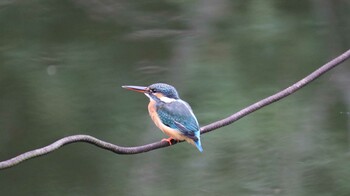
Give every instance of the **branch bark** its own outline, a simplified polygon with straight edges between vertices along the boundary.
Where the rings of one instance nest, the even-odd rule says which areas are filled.
[[[103,149],[111,151],[118,154],[135,154],[142,153],[165,147],[169,146],[168,142],[164,142],[160,141],[148,144],[142,146],[130,147],[124,147],[116,145],[103,141],[91,136],[87,135],[73,135],[62,138],[51,144],[41,148],[26,152],[8,160],[0,162],[0,169],[12,167],[26,160],[36,157],[44,155],[56,150],[65,145],[77,142],[84,142],[92,144]],[[230,124],[259,109],[290,95],[308,84],[341,63],[350,58],[350,49],[345,52],[327,63],[304,78],[294,84],[279,92],[253,104],[243,109],[224,119],[217,121],[205,126],[201,127],[201,134],[204,134],[210,132],[219,128]],[[176,141],[172,141],[172,144],[176,144]]]

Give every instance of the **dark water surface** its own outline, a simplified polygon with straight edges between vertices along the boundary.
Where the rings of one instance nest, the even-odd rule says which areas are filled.
[[[152,123],[147,112],[148,97],[121,89],[122,84],[147,85],[157,82],[167,82],[177,87],[181,97],[190,103],[201,125],[205,125],[227,116],[294,83],[350,47],[350,4],[347,0],[273,1],[244,0],[230,1],[130,1],[90,0],[30,0],[26,1],[2,0],[0,6],[0,161],[30,150],[44,146],[62,137],[77,134],[87,134],[112,143],[124,146],[136,146],[158,141],[165,137]],[[231,125],[202,136],[204,153],[200,153],[192,146],[186,143],[137,155],[117,155],[83,143],[71,144],[43,157],[32,159],[12,168],[0,171],[0,195],[7,195],[223,195],[316,195],[320,196],[341,195],[350,195],[350,62],[349,60],[295,94],[248,116]]]

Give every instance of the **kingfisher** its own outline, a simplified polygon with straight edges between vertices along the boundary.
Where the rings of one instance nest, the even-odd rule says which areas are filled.
[[[143,86],[122,86],[122,88],[138,92],[143,93],[150,99],[148,106],[149,115],[157,127],[169,137],[168,139],[162,139],[162,141],[166,141],[171,145],[171,140],[184,141],[184,140],[193,145],[201,152],[203,151],[201,144],[200,137],[200,130],[198,122],[189,104],[185,101],[181,100],[176,89],[172,86],[168,84],[162,83],[156,83],[147,87]]]

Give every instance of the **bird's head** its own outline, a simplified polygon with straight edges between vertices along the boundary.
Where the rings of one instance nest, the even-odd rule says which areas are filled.
[[[131,90],[138,92],[144,93],[146,96],[155,101],[160,100],[164,102],[170,102],[173,100],[179,99],[179,96],[175,88],[172,86],[168,84],[162,83],[156,83],[147,87],[141,86],[121,86],[126,89]]]

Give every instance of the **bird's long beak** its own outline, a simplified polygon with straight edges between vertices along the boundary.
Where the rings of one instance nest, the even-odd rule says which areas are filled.
[[[148,90],[148,87],[138,86],[133,86],[129,85],[131,86],[122,86],[122,88],[123,88],[134,91],[142,93],[144,93],[148,92],[149,88]]]

